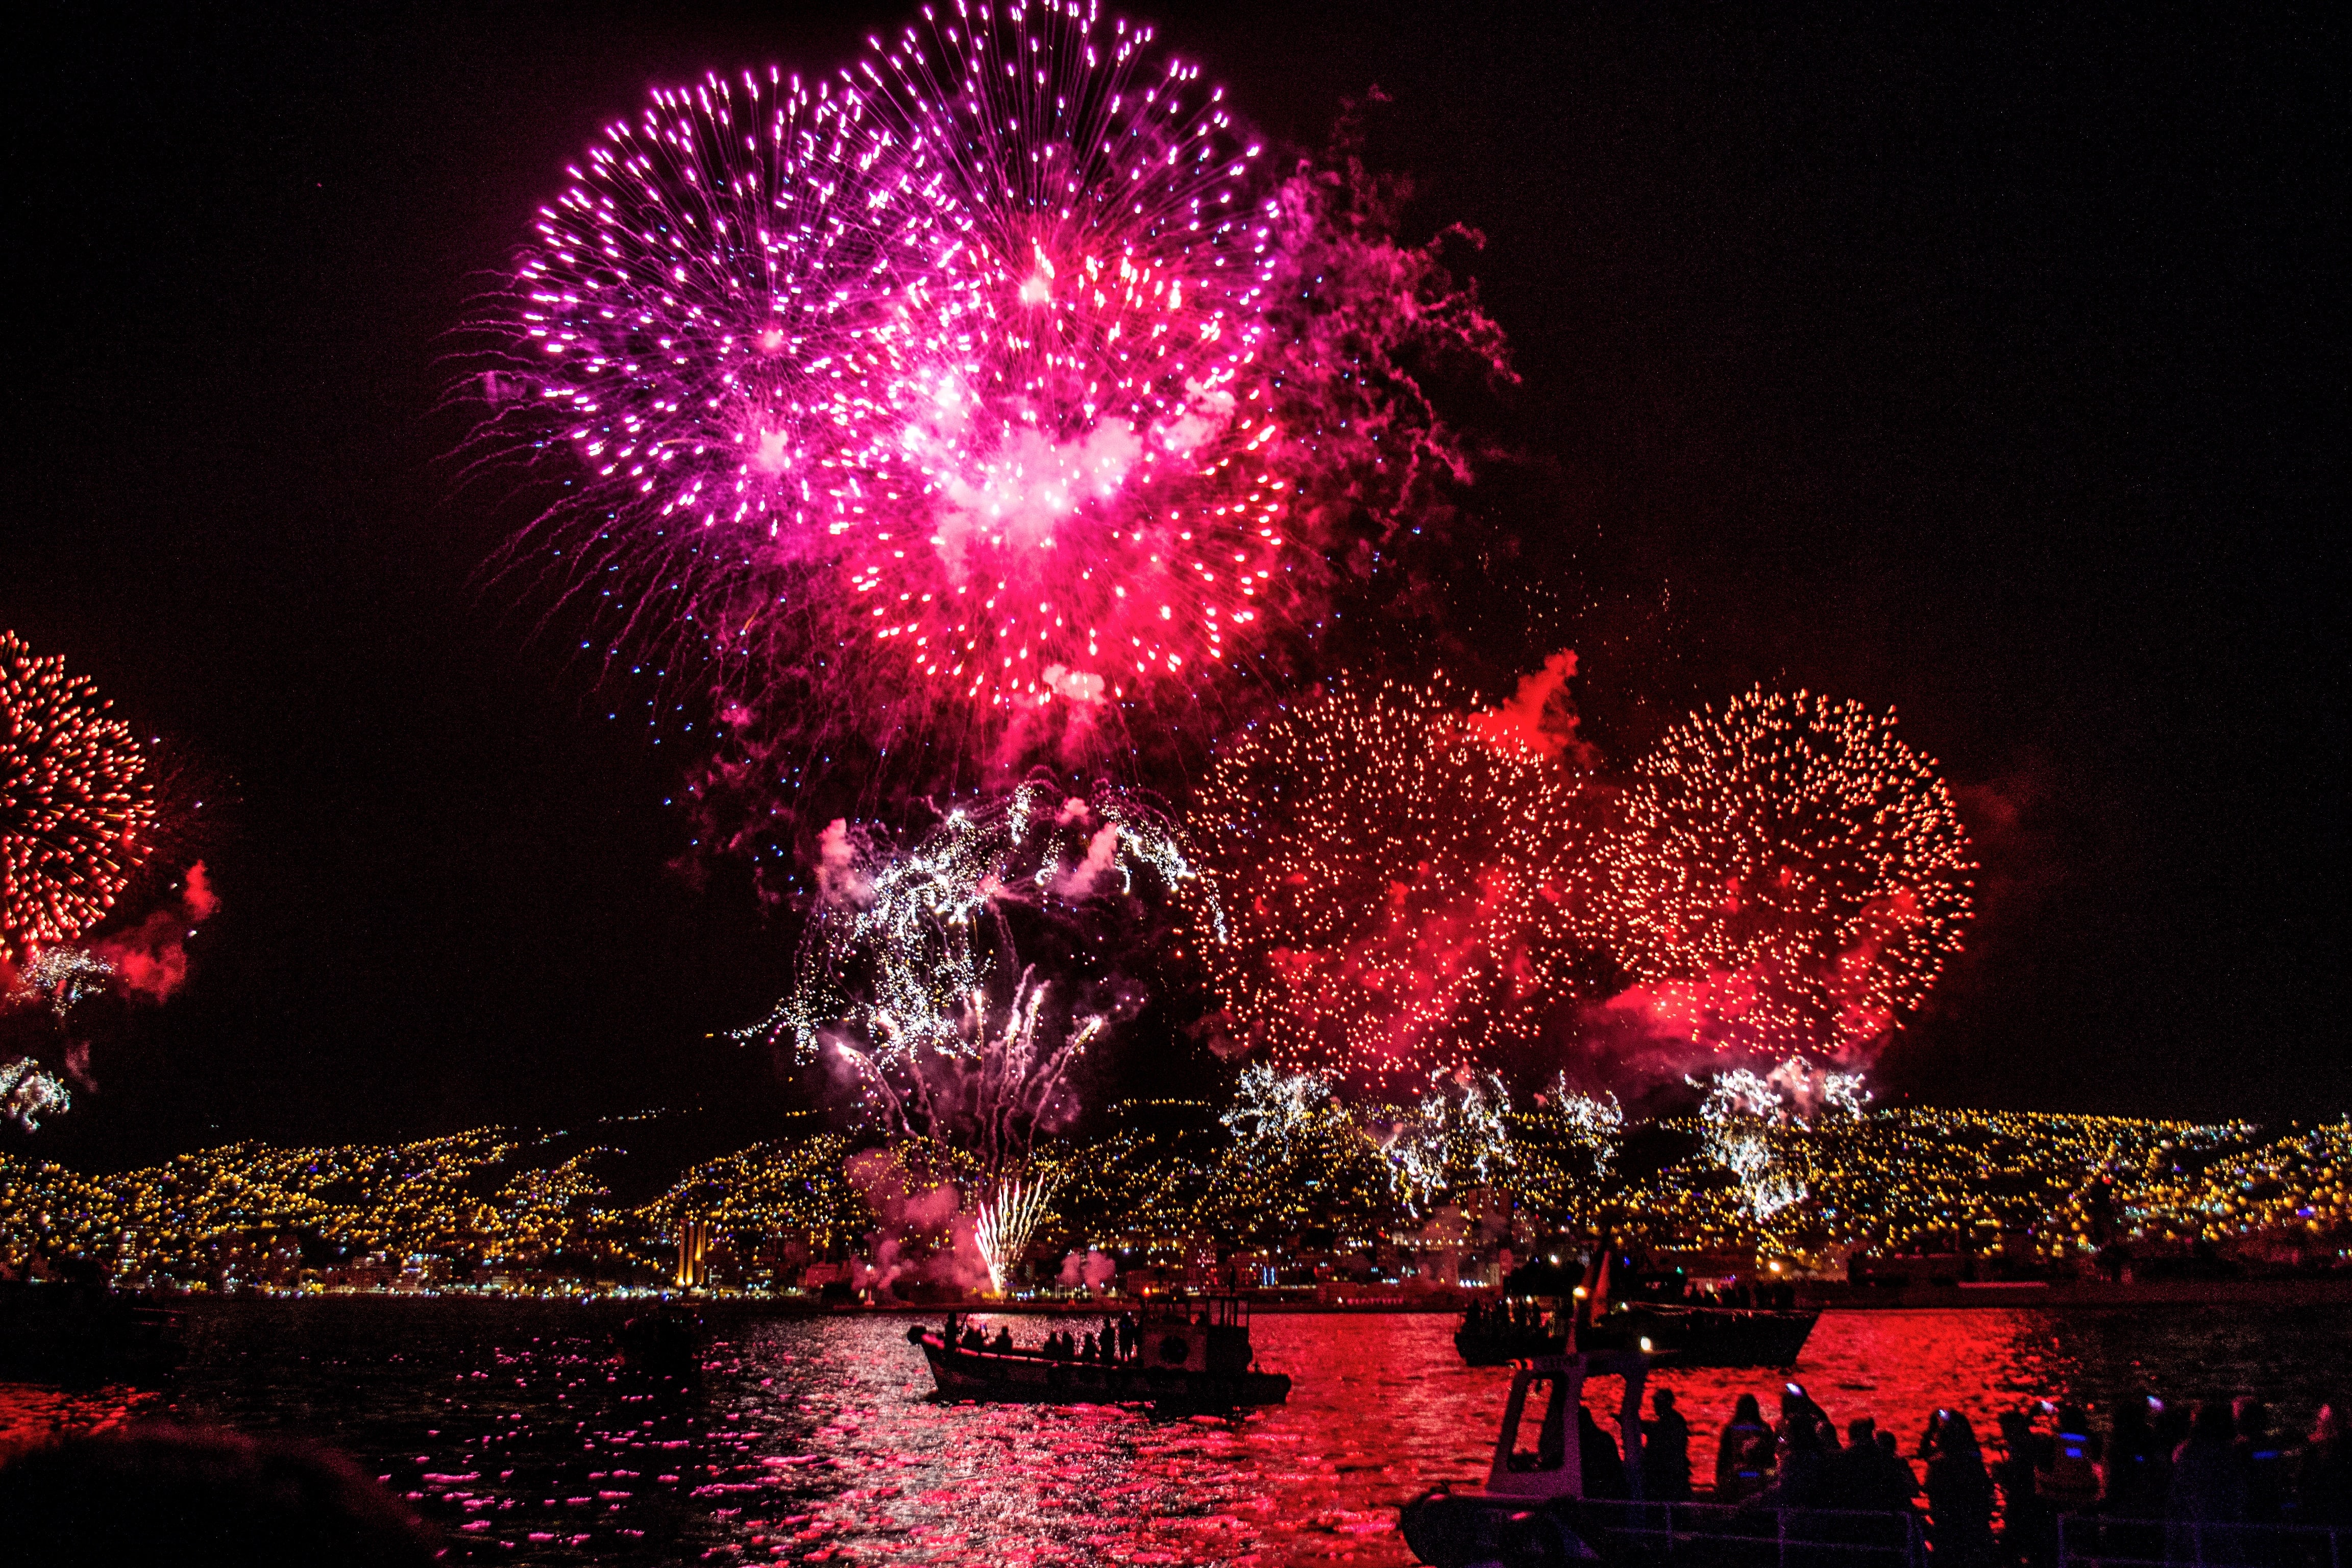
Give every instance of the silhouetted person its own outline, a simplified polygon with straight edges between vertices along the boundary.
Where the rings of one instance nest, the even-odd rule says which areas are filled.
[[[1732,1419],[1718,1436],[1715,1501],[1733,1505],[1760,1494],[1770,1482],[1774,1446],[1773,1433],[1762,1419],[1757,1399],[1753,1394],[1742,1394],[1736,1404]]]
[[[2313,1430],[2300,1454],[2295,1524],[2339,1528],[2352,1524],[2352,1441],[2343,1406],[2332,1402],[2321,1406]]]
[[[1900,1456],[1896,1438],[1893,1431],[1876,1432],[1874,1447],[1878,1456],[1877,1482],[1879,1501],[1873,1506],[1893,1512],[1912,1512],[1920,1491],[1919,1482],[1908,1461]]]
[[[997,1353],[1003,1354],[1010,1354],[1014,1347],[1008,1327],[1000,1327],[990,1348]]]
[[[1653,1393],[1654,1419],[1643,1426],[1642,1468],[1644,1501],[1685,1502],[1691,1499],[1688,1422],[1679,1414],[1673,1391],[1661,1388]]]
[[[433,1564],[441,1546],[435,1533],[343,1458],[326,1449],[288,1439],[252,1439],[234,1433],[159,1427],[78,1436],[25,1453],[0,1468],[0,1513],[9,1561],[78,1565],[81,1568],[148,1568],[160,1563],[234,1563],[242,1568],[403,1568]]]
[[[2097,1506],[2101,1489],[2097,1465],[2102,1450],[2098,1437],[2091,1432],[2086,1412],[2070,1404],[2058,1408],[2053,1436],[2042,1444],[2034,1477],[2035,1494],[2053,1520],[2064,1514],[2088,1514]]]
[[[2032,1428],[2031,1416],[2022,1410],[2003,1412],[1999,1418],[2003,1452],[1991,1471],[2003,1502],[2004,1526],[2000,1542],[2006,1560],[2041,1565],[2046,1563],[2054,1531],[2053,1517],[2035,1490],[2035,1479],[2046,1444]]]
[[[1583,1497],[1594,1499],[1625,1499],[1631,1493],[1622,1457],[1617,1444],[1592,1416],[1590,1408],[1580,1403],[1577,1405],[1580,1468]]]
[[[1927,1542],[1943,1568],[1982,1563],[1993,1553],[1990,1522],[1993,1491],[1974,1432],[1966,1416],[1956,1411],[1939,1410],[1931,1416],[1917,1456],[1927,1464],[1926,1487],[1930,1518]]]
[[[2167,1515],[2174,1521],[2200,1524],[2233,1524],[2243,1517],[2243,1487],[2235,1447],[2236,1432],[2230,1406],[2217,1400],[2208,1400],[2199,1406],[2188,1437],[2174,1453]]]
[[[1848,1510],[1874,1510],[1880,1507],[1880,1467],[1874,1418],[1865,1415],[1849,1420],[1845,1447],[1826,1459],[1823,1469],[1821,1507]]]
[[[1807,1509],[1836,1506],[1827,1499],[1828,1463],[1832,1456],[1823,1442],[1825,1420],[1817,1420],[1808,1399],[1793,1406],[1784,1398],[1777,1479],[1763,1501],[1776,1507]]]
[[[2115,1517],[2149,1519],[2162,1516],[2167,1468],[2158,1458],[2157,1438],[2148,1418],[2149,1402],[2145,1395],[2130,1394],[2119,1397],[2111,1407],[2110,1430],[2103,1464],[2101,1507],[2105,1512]]]
[[[2233,1409],[2235,1460],[2242,1489],[2242,1520],[2252,1524],[2277,1524],[2284,1519],[2286,1485],[2284,1443],[2272,1429],[2267,1407],[2257,1398],[2244,1395],[2236,1401]]]

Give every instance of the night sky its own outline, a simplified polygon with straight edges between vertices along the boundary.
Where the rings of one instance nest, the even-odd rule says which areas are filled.
[[[1517,456],[1481,504],[1577,613],[1526,635],[1525,668],[1567,627],[1592,738],[1626,758],[1682,710],[1763,680],[1889,705],[1958,788],[1986,865],[1970,953],[1882,1067],[1884,1090],[1929,1102],[2181,1116],[2314,1117],[2352,1104],[2343,1037],[2343,438],[2341,11],[1895,8],[1838,24],[1675,16],[1378,5],[1139,8],[1277,145],[1319,143],[1343,99],[1384,89],[1371,155],[1421,183],[1407,238],[1460,221],[1487,236],[1473,270],[1523,374],[1481,433]],[[9,453],[0,621],[96,679],[142,733],[164,733],[236,786],[210,864],[222,901],[182,996],[125,1018],[92,1061],[99,1089],[18,1148],[96,1165],[243,1136],[345,1140],[718,1102],[751,1124],[788,1102],[763,1057],[709,1036],[759,1016],[782,988],[792,936],[723,873],[698,885],[669,868],[690,831],[671,796],[686,749],[625,722],[533,625],[542,603],[479,570],[514,517],[446,461],[469,416],[440,406],[455,327],[594,131],[660,84],[769,61],[824,73],[901,8],[518,5],[478,8],[42,9],[11,41]]]

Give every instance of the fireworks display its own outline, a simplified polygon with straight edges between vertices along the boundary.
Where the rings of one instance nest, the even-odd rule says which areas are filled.
[[[1189,818],[1204,864],[1198,896],[1218,900],[1223,929],[1206,929],[1203,948],[1223,996],[1279,1064],[1330,1069],[1360,1079],[1423,1081],[1430,1069],[1465,1068],[1498,1042],[1532,1038],[1557,983],[1581,879],[1577,778],[1534,749],[1471,733],[1443,690],[1343,683],[1245,733],[1223,752]]]
[[[1922,1000],[1958,946],[1971,904],[1969,841],[1936,765],[1895,738],[1894,716],[1801,692],[1791,697],[1756,689],[1675,726],[1636,766],[1621,830],[1605,854],[1608,895],[1601,900],[1612,952],[1642,987],[1622,1000],[1651,1026],[1707,1047],[1777,1056],[1790,1049],[1835,1054],[1877,1043]]]
[[[779,667],[824,663],[829,694],[901,717],[952,701],[998,714],[1144,702],[1234,659],[1296,558],[1260,361],[1276,261],[1272,196],[1247,138],[1195,68],[1153,49],[1151,33],[1077,7],[959,6],[877,46],[856,68],[812,86],[772,68],[656,93],[636,120],[612,124],[540,218],[493,330],[503,341],[483,379],[494,445],[561,463],[566,493],[534,536],[555,574],[609,611],[615,648],[688,642],[743,672],[741,701],[767,700]]]
[[[1051,1183],[1043,1176],[1025,1180],[1016,1177],[1001,1180],[977,1207],[973,1240],[986,1266],[992,1291],[1000,1294],[1045,1215]]]
[[[67,676],[61,656],[37,657],[12,632],[0,631],[0,954],[24,955],[32,949],[68,942],[103,918],[142,858],[155,815],[144,780],[144,755],[126,724],[107,715],[88,678]]]
[[[952,810],[910,849],[896,853],[835,822],[820,845],[822,901],[804,935],[798,984],[766,1022],[742,1035],[787,1047],[798,1062],[827,1061],[851,1077],[860,1100],[889,1132],[953,1152],[974,1200],[976,1244],[996,1283],[1035,1226],[1054,1189],[1053,1171],[1035,1152],[1037,1134],[1075,1116],[1072,1073],[1129,1005],[1118,976],[1076,957],[1094,926],[1130,924],[1143,898],[1162,899],[1192,875],[1172,829],[1149,805],[1108,786],[1079,798],[1031,781],[1003,798]],[[1058,952],[1058,984],[1020,959],[1016,918]]]
[[[1681,1054],[1859,1060],[1921,1003],[1969,914],[1967,844],[1936,770],[1862,706],[1755,691],[1687,721],[1620,773],[1579,730],[1566,649],[1491,710],[1445,687],[1337,679],[1287,699],[1340,592],[1471,468],[1422,390],[1430,369],[1508,379],[1503,337],[1439,258],[1390,240],[1402,193],[1365,174],[1347,121],[1331,160],[1280,176],[1216,90],[1137,27],[1096,9],[955,0],[828,76],[765,68],[662,90],[586,150],[484,317],[484,449],[525,462],[554,499],[513,550],[598,614],[583,647],[611,667],[711,670],[711,757],[689,789],[709,843],[765,860],[823,817],[809,791],[853,752],[859,813],[880,813],[947,778],[999,781],[1119,739],[1136,776],[1152,772],[1138,737],[1157,728],[1217,745],[1185,818],[1199,864],[1157,812],[1108,787],[1085,799],[1038,781],[942,812],[919,837],[845,816],[818,837],[793,988],[752,1037],[800,1067],[824,1063],[895,1135],[953,1148],[994,1282],[1055,1190],[1032,1146],[1076,1113],[1073,1075],[1143,994],[1108,953],[1178,900],[1245,1070],[1230,1126],[1249,1160],[1286,1170],[1311,1145],[1417,1210],[1509,1164],[1508,1119],[1543,1122],[1559,1167],[1526,1178],[1584,1191],[1606,1175],[1624,1111],[1553,1074],[1588,1033],[1615,1029]],[[1507,1085],[1533,1068],[1550,1091],[1515,1111]],[[1717,1084],[1706,1117],[1730,1129],[1738,1093]]]
[[[0,1065],[0,1114],[27,1132],[37,1131],[42,1117],[63,1113],[71,1108],[71,1093],[63,1080],[43,1068],[38,1061],[28,1058]]]

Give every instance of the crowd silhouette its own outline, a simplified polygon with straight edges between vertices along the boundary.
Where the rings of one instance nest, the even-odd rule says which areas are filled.
[[[2250,1526],[2352,1527],[2352,1451],[2341,1402],[2324,1403],[2312,1429],[2299,1439],[2281,1432],[2266,1405],[2252,1396],[2176,1405],[2145,1394],[2116,1399],[2102,1429],[2080,1405],[2041,1403],[2002,1413],[1990,1458],[1967,1415],[1950,1408],[1932,1412],[1910,1455],[1869,1415],[1849,1420],[1843,1433],[1801,1385],[1791,1383],[1780,1394],[1777,1421],[1768,1421],[1755,1394],[1742,1394],[1718,1436],[1712,1501],[1719,1504],[1910,1513],[1919,1520],[1931,1555],[1954,1563],[2055,1568],[2061,1518],[2133,1522],[2163,1542],[2134,1556],[2250,1562],[2223,1549],[2183,1549],[2183,1531]],[[1645,1501],[1691,1501],[1690,1431],[1671,1390],[1658,1389],[1643,1429],[1642,1479]]]

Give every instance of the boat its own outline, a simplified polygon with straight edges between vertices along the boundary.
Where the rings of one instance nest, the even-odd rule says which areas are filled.
[[[1593,1348],[1642,1349],[1670,1359],[1677,1368],[1789,1367],[1794,1365],[1817,1320],[1818,1311],[1796,1309],[1750,1309],[1626,1300],[1586,1327],[1583,1342]]]
[[[95,1284],[49,1281],[0,1281],[0,1379],[73,1384],[154,1382],[174,1371],[184,1358],[181,1313]]]
[[[1399,1523],[1407,1546],[1430,1568],[1552,1568],[1573,1562],[1601,1561],[1631,1568],[1667,1568],[1696,1563],[1710,1568],[1925,1568],[1924,1541],[1916,1515],[1908,1510],[1832,1510],[1643,1500],[1640,1397],[1654,1357],[1639,1352],[1596,1351],[1517,1361],[1486,1486],[1433,1489],[1402,1506]],[[1594,1377],[1622,1379],[1614,1408],[1617,1441],[1583,1410],[1584,1385]]]
[[[1629,1257],[1616,1271],[1621,1287],[1612,1291],[1610,1283],[1617,1255],[1605,1248],[1580,1281],[1544,1259],[1535,1260],[1507,1276],[1500,1303],[1472,1303],[1455,1336],[1457,1351],[1470,1366],[1498,1366],[1530,1356],[1560,1355],[1578,1351],[1638,1351],[1672,1359],[1677,1367],[1781,1367],[1793,1365],[1818,1319],[1819,1311],[1797,1309],[1790,1288],[1780,1284],[1779,1305],[1733,1306],[1684,1300],[1687,1286],[1680,1273],[1639,1273]]]
[[[702,1325],[698,1316],[682,1306],[667,1302],[627,1320],[615,1335],[625,1366],[633,1373],[656,1378],[675,1378],[689,1382],[698,1378],[701,1368]]]
[[[1653,1358],[1637,1352],[1592,1352],[1530,1357],[1517,1362],[1486,1484],[1483,1489],[1436,1489],[1402,1506],[1401,1531],[1419,1561],[1434,1568],[1468,1568],[1472,1564],[1568,1562],[1597,1555],[1577,1530],[1573,1516],[1553,1505],[1572,1504],[1604,1489],[1601,1469],[1621,1464],[1622,1471],[1605,1489],[1622,1495],[1639,1495],[1640,1399]],[[1582,1409],[1584,1384],[1595,1375],[1623,1380],[1616,1412],[1623,1455],[1598,1452],[1591,1440],[1598,1426],[1572,1417]],[[1533,1415],[1533,1441],[1523,1446],[1520,1440]]]
[[[986,1401],[1069,1404],[1147,1402],[1160,1407],[1207,1411],[1285,1403],[1292,1384],[1289,1376],[1257,1369],[1250,1341],[1248,1302],[1236,1298],[1213,1298],[1149,1310],[1139,1321],[1134,1354],[1100,1361],[1054,1355],[1034,1348],[1009,1348],[1006,1335],[976,1350],[962,1341],[949,1342],[945,1331],[919,1325],[908,1330],[909,1342],[923,1350],[941,1397]]]
[[[1696,1306],[1635,1300],[1623,1302],[1578,1328],[1573,1345],[1581,1349],[1642,1351],[1673,1361],[1677,1367],[1786,1367],[1795,1363],[1820,1314],[1811,1310]],[[1457,1350],[1468,1366],[1501,1366],[1526,1357],[1567,1354],[1572,1346],[1562,1312],[1523,1304],[1516,1317],[1496,1310],[1467,1315],[1454,1337]]]

